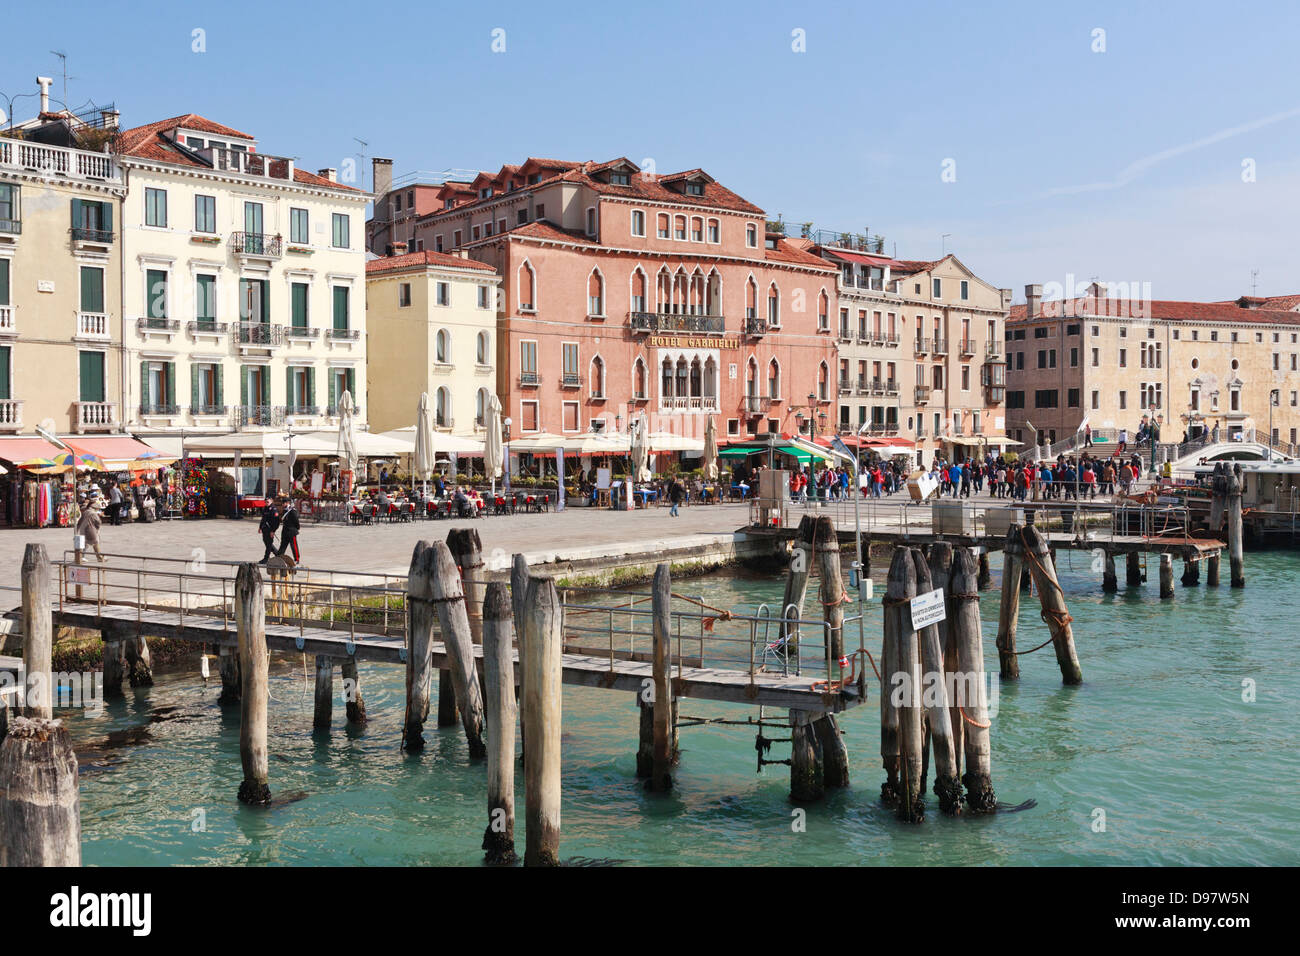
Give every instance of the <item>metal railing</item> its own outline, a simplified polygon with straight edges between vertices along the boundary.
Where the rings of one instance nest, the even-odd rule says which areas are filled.
[[[283,406],[257,405],[241,405],[236,407],[236,424],[241,427],[250,425],[263,426],[274,426],[283,424]]]
[[[915,352],[918,354],[924,354],[930,352],[930,340],[926,337],[920,336],[915,338]]]
[[[268,235],[263,233],[247,232],[232,232],[231,239],[231,245],[236,255],[247,255],[268,258],[280,258],[283,253],[283,241],[280,235]]]
[[[678,313],[650,312],[628,312],[629,324],[634,331],[679,333],[690,332],[695,333],[720,334],[725,331],[725,318],[721,315],[709,315]]]
[[[534,371],[524,371],[519,374],[519,382],[520,386],[529,387],[540,385],[542,380],[540,374]]]
[[[241,345],[249,345],[263,347],[271,347],[283,344],[283,326],[260,322],[254,322],[240,321],[238,331],[238,340]]]
[[[170,416],[180,414],[179,406],[173,404],[157,403],[142,403],[139,408],[139,414],[143,416],[149,415]]]
[[[223,322],[219,323],[214,320],[199,319],[187,322],[187,332],[192,335],[203,334],[220,335],[225,334],[228,330],[228,324]]]
[[[302,339],[314,339],[318,337],[321,330],[315,327],[295,326],[291,325],[285,327],[284,332],[285,338]]]
[[[351,328],[345,328],[331,327],[325,330],[327,338],[334,340],[355,340],[359,339],[359,329]]]
[[[771,326],[768,320],[764,318],[746,318],[744,321],[744,330],[746,335],[755,336],[763,336],[768,332]]]
[[[178,332],[180,325],[179,321],[162,317],[138,317],[136,325],[138,332],[156,331],[170,333]]]

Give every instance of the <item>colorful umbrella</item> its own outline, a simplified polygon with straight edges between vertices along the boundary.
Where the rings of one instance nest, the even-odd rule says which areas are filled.
[[[52,457],[54,464],[65,470],[75,468],[82,471],[89,470],[103,471],[107,469],[102,459],[93,454],[79,454],[72,451],[64,451]]]
[[[61,466],[49,459],[37,457],[18,463],[18,467],[26,470],[49,473],[63,470]]]

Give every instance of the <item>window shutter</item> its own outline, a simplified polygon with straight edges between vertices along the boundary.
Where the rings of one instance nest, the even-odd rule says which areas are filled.
[[[113,228],[113,204],[109,202],[100,203],[102,219],[102,228],[108,232],[112,232]]]
[[[147,362],[141,362],[140,367],[140,371],[141,375],[140,380],[141,385],[140,398],[140,402],[143,407],[157,402],[157,396],[150,396],[149,391],[149,366]]]
[[[71,199],[71,226],[75,229],[80,227],[83,221],[82,210],[82,199]]]
[[[315,407],[315,393],[314,389],[315,367],[306,369],[306,383],[307,389],[306,404],[311,407]]]
[[[192,362],[190,366],[191,376],[191,411],[192,413],[199,408],[200,404],[199,387],[199,366]]]
[[[337,410],[337,401],[336,388],[337,376],[333,369],[327,369],[327,409],[333,411]]]
[[[224,403],[224,394],[223,379],[224,367],[220,364],[214,365],[214,402],[216,406],[223,407]]]
[[[249,368],[246,366],[241,366],[241,406],[249,406]]]
[[[292,406],[298,404],[293,393],[294,389],[294,367],[288,366],[286,369],[286,391],[285,389],[286,404]]]
[[[355,388],[355,369],[349,368],[346,372],[346,376],[347,390],[351,395],[354,406],[359,405],[357,394]]]
[[[175,406],[175,362],[167,362],[165,368],[165,374],[166,404],[169,406]]]
[[[10,377],[11,367],[11,346],[2,346],[0,350],[0,400],[9,400],[11,396],[11,381]]]

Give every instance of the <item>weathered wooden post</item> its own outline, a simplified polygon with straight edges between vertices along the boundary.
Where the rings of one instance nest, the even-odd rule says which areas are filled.
[[[219,663],[219,670],[222,688],[217,703],[234,703],[240,700],[242,683],[240,671],[240,659],[237,645],[229,645],[223,644],[218,647]],[[120,689],[120,670],[119,670],[118,685]]]
[[[404,722],[403,747],[409,752],[421,752],[424,746],[423,727],[428,716],[432,671],[432,637],[436,613],[430,599],[430,560],[425,554],[431,550],[428,541],[418,541],[414,547],[408,574],[406,605],[407,615],[406,705]]]
[[[524,726],[528,747],[525,753],[526,833],[525,864],[531,866],[557,866],[561,823],[562,644],[560,598],[551,578],[530,578],[525,601],[525,635]]]
[[[990,813],[996,810],[996,799],[991,779],[991,752],[987,701],[983,663],[982,630],[978,598],[976,565],[967,548],[956,548],[954,554],[949,587],[955,607],[955,615],[952,626],[958,649],[959,670],[954,681],[953,701],[964,724],[964,754],[966,771],[962,778],[966,791],[966,803],[974,813]],[[1025,535],[1038,534],[1035,528],[1025,528]]]
[[[240,565],[235,582],[235,606],[239,660],[242,685],[240,699],[241,716],[240,747],[243,778],[238,791],[238,799],[244,803],[256,805],[270,803],[267,736],[268,706],[268,678],[269,660],[265,631],[266,609],[260,572],[256,564],[247,562]]]
[[[992,589],[992,581],[988,551],[986,548],[982,548],[978,556],[978,587],[980,591]]]
[[[820,579],[820,600],[823,606],[827,646],[825,650],[829,663],[828,681],[841,679],[844,675],[842,662],[845,656],[843,634],[844,604],[847,599],[841,572],[839,543],[833,521],[826,515],[816,518],[815,551],[818,562]],[[848,754],[834,713],[827,713],[812,724],[822,750],[823,780],[825,788],[840,788],[849,786]]]
[[[21,591],[23,634],[23,662],[26,682],[23,715],[32,718],[52,719],[53,690],[51,683],[53,628],[51,597],[51,568],[45,547],[40,544],[27,543],[21,567]]]
[[[1143,583],[1139,552],[1133,551],[1129,551],[1126,555],[1126,586],[1133,587],[1139,586]]]
[[[1024,572],[1024,552],[1021,537],[1022,526],[1018,523],[1010,523],[1004,542],[1002,582],[998,629],[995,642],[999,657],[1000,678],[1008,680],[1018,680],[1020,675],[1016,644],[1020,598],[1020,580]]]
[[[122,684],[124,673],[124,661],[122,641],[124,627],[122,623],[107,619],[101,621],[101,639],[103,643],[102,664],[105,697],[122,697]]]
[[[947,698],[943,647],[938,624],[930,624],[917,633],[920,645],[922,700],[934,761],[935,775],[934,790],[943,813],[953,815],[960,812],[962,799],[950,713]],[[934,589],[929,567],[919,550],[912,549],[911,556],[916,576],[918,593],[926,593]]]
[[[434,605],[447,656],[462,722],[471,758],[478,759],[487,756],[483,739],[483,704],[462,582],[454,561],[445,543],[435,542],[424,554],[422,590],[416,599],[425,598]]]
[[[514,648],[511,604],[505,583],[494,582],[487,585],[483,609],[483,655],[486,716],[488,731],[488,822],[481,847],[486,851],[485,860],[491,864],[509,864],[517,861],[514,845],[514,778],[516,710]]]
[[[1235,463],[1227,476],[1228,537],[1230,564],[1230,586],[1234,588],[1244,588],[1243,519],[1242,507],[1243,479],[1240,464]]]
[[[1183,572],[1181,576],[1181,584],[1185,587],[1193,587],[1199,584],[1200,573],[1199,568],[1199,561],[1190,557],[1184,557],[1183,562]]]
[[[59,719],[14,717],[0,746],[0,779],[5,783],[0,789],[0,867],[72,867],[81,865],[78,767],[70,736]]]
[[[437,727],[444,727],[455,726],[458,722],[458,710],[453,681],[449,670],[445,669],[439,669],[439,686],[437,702]]]
[[[333,695],[333,660],[329,656],[318,654],[315,658],[315,678],[313,728],[327,730],[331,727]]]
[[[671,675],[671,591],[670,564],[662,563],[655,567],[652,582],[653,700],[653,745],[650,776],[646,788],[655,792],[668,792],[672,786],[673,717]]]
[[[1072,619],[1067,610],[1063,590],[1058,581],[1055,568],[1050,562],[1046,540],[1036,527],[1026,527],[1022,534],[1028,564],[1038,590],[1043,617],[1048,624],[1064,684],[1073,685],[1082,683],[1081,671],[1074,644],[1071,623]]]
[[[1118,589],[1114,553],[1108,549],[1103,550],[1104,558],[1102,588],[1104,593],[1116,593]]]
[[[945,687],[949,687],[959,668],[955,634],[951,628],[954,610],[949,587],[953,549],[952,543],[939,540],[931,546],[928,556],[928,560],[932,590],[942,590],[945,595],[945,617],[936,625],[942,649]],[[963,739],[963,722],[950,694],[948,704],[955,751],[955,772],[960,776]]]
[[[887,780],[882,784],[882,800],[891,805],[901,804],[904,781],[900,780],[901,745],[900,710],[896,703],[895,690],[896,676],[900,667],[901,644],[905,636],[911,634],[910,600],[915,597],[915,576],[908,548],[897,545],[893,551],[887,581],[884,603],[884,635],[881,658],[881,754]]]
[[[1159,558],[1159,577],[1160,599],[1174,598],[1174,589],[1172,555],[1168,553],[1160,553]]]
[[[800,521],[792,548],[782,601],[780,630],[779,635],[784,641],[783,654],[798,661],[799,627],[797,623],[788,621],[787,617],[801,618],[806,595],[809,577],[813,561],[818,522],[814,516],[805,514]],[[832,523],[832,539],[834,534]]]
[[[128,627],[122,643],[130,687],[148,687],[153,685],[151,658],[145,635],[137,629]]]
[[[472,642],[477,645],[482,643],[484,585],[484,564],[482,560],[480,536],[475,528],[452,528],[447,535],[446,544],[461,575]]]
[[[1207,587],[1216,587],[1220,586],[1220,560],[1221,556],[1220,552],[1216,551],[1207,557],[1207,578],[1206,583]]]
[[[908,822],[921,822],[924,814],[924,796],[922,790],[922,764],[923,728],[922,722],[920,656],[918,637],[912,625],[910,605],[901,603],[895,609],[896,669],[889,675],[891,702],[899,714],[899,788],[898,817]],[[901,547],[896,550],[889,574],[892,583],[896,575],[901,578],[903,593],[920,594],[911,549]]]
[[[526,741],[522,716],[523,686],[526,669],[525,664],[526,598],[530,577],[527,562],[522,554],[516,552],[512,558],[510,581],[510,592],[515,639],[518,650],[519,667],[516,674],[515,692],[517,701],[521,702],[521,713],[519,726],[521,758],[526,748]]]
[[[340,668],[345,701],[346,719],[349,724],[364,724],[367,720],[366,707],[360,686],[358,669],[355,657],[350,656],[343,658]]]
[[[790,799],[796,803],[811,803],[822,799],[825,791],[823,753],[819,737],[813,726],[812,716],[809,712],[792,708],[789,712],[791,735],[790,779],[791,783]]]

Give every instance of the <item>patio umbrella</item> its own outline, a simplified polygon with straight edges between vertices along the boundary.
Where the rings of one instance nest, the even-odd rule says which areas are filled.
[[[358,464],[358,457],[355,439],[353,417],[354,404],[349,390],[344,390],[339,400],[339,428],[337,448],[337,454],[342,465],[344,471],[354,475]]]
[[[718,462],[718,451],[715,419],[710,415],[707,420],[704,440],[703,465],[706,478],[710,480],[717,480],[719,475]]]
[[[631,452],[633,463],[633,473],[638,481],[649,481],[651,477],[648,461],[649,453],[647,429],[647,423],[643,417],[637,423],[631,437]]]
[[[25,470],[42,473],[61,473],[66,469],[50,459],[36,457],[18,463],[17,467]]]
[[[434,464],[433,433],[429,410],[429,398],[427,393],[422,391],[417,410],[413,467],[414,471],[424,484],[424,491],[427,495],[427,481],[432,473]]]
[[[504,461],[503,453],[501,415],[501,404],[497,395],[491,394],[488,399],[485,424],[486,432],[483,456],[484,468],[491,480],[492,495],[495,499],[495,487],[496,479],[501,473]]]
[[[91,454],[79,454],[68,449],[53,456],[51,460],[64,471],[75,468],[80,471],[92,470],[101,471],[108,470],[103,461],[98,456]]]

